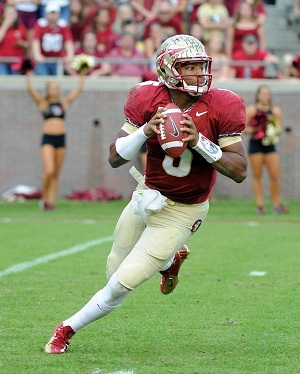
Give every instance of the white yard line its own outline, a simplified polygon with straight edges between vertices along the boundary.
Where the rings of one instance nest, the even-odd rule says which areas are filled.
[[[24,271],[28,269],[37,265],[43,264],[59,258],[64,257],[84,251],[92,247],[106,243],[112,241],[112,237],[104,237],[99,239],[98,239],[76,245],[58,252],[39,257],[31,261],[23,262],[12,266],[0,272],[0,278],[8,275],[13,274]]]

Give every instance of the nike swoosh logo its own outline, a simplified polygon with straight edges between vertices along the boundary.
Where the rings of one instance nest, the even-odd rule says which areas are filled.
[[[173,135],[175,137],[176,137],[180,134],[179,133],[178,129],[173,119],[171,118],[173,117],[170,117],[171,123],[174,130],[174,133],[170,134]]]
[[[203,112],[196,112],[196,116],[199,117],[209,112],[207,111]]]

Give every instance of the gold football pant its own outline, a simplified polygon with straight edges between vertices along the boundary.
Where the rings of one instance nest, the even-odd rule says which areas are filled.
[[[198,204],[182,204],[167,200],[168,205],[159,212],[153,213],[144,218],[138,215],[132,214],[131,202],[125,207],[118,221],[113,235],[114,239],[113,245],[107,260],[107,275],[108,279],[116,272],[119,282],[128,289],[133,290],[161,270],[180,248],[199,227],[206,217],[209,209],[209,201]]]

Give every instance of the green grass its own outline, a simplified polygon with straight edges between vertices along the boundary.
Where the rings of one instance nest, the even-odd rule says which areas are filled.
[[[110,238],[119,215],[127,201],[88,203],[60,200],[56,212],[43,212],[38,209],[36,201],[28,201],[23,204],[0,202],[0,273],[18,264],[30,261],[104,237],[107,241],[77,253],[32,266],[26,270],[0,276],[0,358],[0,373],[54,374],[58,373],[79,374],[97,373],[106,374],[120,372],[138,374],[272,374],[276,373],[300,374],[299,342],[300,338],[299,308],[300,264],[300,201],[289,201],[290,214],[257,216],[252,201],[220,199],[212,205],[207,220],[188,243],[192,252],[181,271],[180,284],[174,293],[165,297],[159,291],[159,274],[132,293],[115,312],[79,331],[73,338],[67,355],[45,355],[42,350],[57,323],[73,314],[87,302],[93,294],[105,284],[105,266],[111,243]],[[264,276],[250,276],[251,271],[267,272]]]

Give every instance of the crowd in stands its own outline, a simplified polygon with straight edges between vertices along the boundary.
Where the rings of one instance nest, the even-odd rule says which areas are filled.
[[[272,53],[266,48],[265,22],[267,15],[265,3],[261,0],[8,0],[0,2],[0,75],[26,74],[29,69],[36,75],[57,75],[59,66],[64,75],[78,75],[78,71],[71,66],[75,55],[91,55],[97,63],[85,73],[91,76],[118,76],[139,77],[143,80],[157,78],[155,67],[155,54],[157,49],[165,39],[175,34],[186,33],[198,38],[205,46],[208,54],[213,58],[213,71],[214,79],[240,78],[300,78],[300,55],[295,55],[284,61]],[[299,0],[295,0],[295,14],[299,15]],[[276,67],[271,74],[269,66]]]

